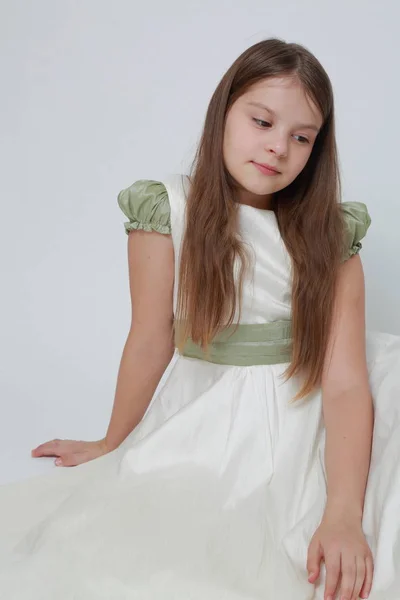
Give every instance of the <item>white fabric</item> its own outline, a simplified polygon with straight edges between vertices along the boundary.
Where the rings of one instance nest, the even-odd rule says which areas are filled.
[[[308,543],[320,520],[325,503],[324,436],[319,392],[303,402],[290,404],[299,382],[294,379],[284,384],[280,376],[288,365],[238,367],[217,365],[176,355],[164,383],[155,395],[142,422],[116,451],[89,463],[0,488],[0,599],[15,600],[323,600],[324,576],[316,586],[307,583],[306,562]],[[375,557],[375,578],[370,600],[400,600],[400,337],[367,333],[368,368],[376,409],[376,420],[371,472],[366,497],[364,528]],[[246,241],[253,245],[256,259],[254,287],[249,281],[245,289],[244,322],[265,322],[290,316],[289,264],[272,213],[241,206],[239,223]],[[183,193],[179,177],[167,181],[172,213],[173,240],[178,257],[183,223]]]

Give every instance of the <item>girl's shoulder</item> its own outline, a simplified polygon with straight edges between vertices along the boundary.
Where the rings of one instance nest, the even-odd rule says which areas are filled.
[[[187,175],[178,174],[168,176],[161,181],[145,179],[137,180],[128,187],[120,191],[117,197],[119,206],[122,211],[128,219],[124,224],[126,233],[138,229],[142,229],[146,231],[155,231],[165,234],[170,234],[175,224],[181,224],[185,206],[185,202],[190,183]],[[353,201],[341,202],[345,227],[344,261],[352,256],[359,253],[362,247],[361,241],[365,236],[371,224],[371,218],[365,203]]]
[[[341,203],[345,227],[345,247],[343,260],[346,260],[352,256],[359,253],[362,247],[361,241],[365,236],[371,224],[371,218],[365,203],[353,201],[350,201]]]
[[[147,231],[156,231],[160,233],[167,234],[171,233],[170,205],[167,191],[165,185],[159,181],[141,179],[136,181],[126,188],[120,191],[117,197],[118,205],[129,221],[124,223],[125,231],[128,235],[129,231],[140,229]]]
[[[126,233],[136,229],[142,229],[146,231],[155,231],[165,234],[170,234],[174,223],[181,220],[184,209],[189,183],[187,175],[177,174],[165,177],[162,181],[145,179],[138,180],[119,192],[117,197],[119,207],[129,220],[124,223]]]

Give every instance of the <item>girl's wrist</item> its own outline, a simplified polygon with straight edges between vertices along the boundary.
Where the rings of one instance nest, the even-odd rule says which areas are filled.
[[[328,499],[325,508],[324,515],[324,519],[329,519],[327,520],[335,519],[354,521],[362,522],[363,514],[363,506],[359,502],[352,499]]]
[[[106,452],[107,453],[114,451],[119,445],[106,436],[101,441],[100,439],[100,444]]]

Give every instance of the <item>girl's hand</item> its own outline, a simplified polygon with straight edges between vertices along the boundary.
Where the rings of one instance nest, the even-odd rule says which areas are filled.
[[[105,439],[90,442],[82,441],[55,439],[40,445],[31,451],[32,457],[57,457],[55,462],[56,466],[75,466],[97,458],[111,451],[107,446]]]
[[[308,551],[307,569],[309,574],[309,583],[315,583],[320,573],[320,561],[324,560],[326,571],[326,578],[324,600],[334,600],[336,589],[341,593],[336,597],[342,600],[355,600],[359,598],[368,598],[372,586],[373,570],[373,556],[364,536],[360,520],[352,517],[329,515],[325,514],[320,525],[312,538]],[[340,580],[340,589],[338,586]]]

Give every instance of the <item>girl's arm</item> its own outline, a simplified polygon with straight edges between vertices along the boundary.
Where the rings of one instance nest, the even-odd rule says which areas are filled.
[[[373,425],[373,405],[368,377],[365,342],[365,299],[363,271],[360,257],[356,255],[345,262],[341,267],[336,296],[335,313],[323,370],[322,385],[322,399],[326,433],[325,460],[327,476],[327,500],[323,518],[310,543],[308,551],[307,566],[310,583],[315,583],[320,573],[320,562],[324,561],[326,569],[324,600],[333,600],[339,584],[341,600],[352,600],[359,597],[367,598],[371,589],[373,574],[373,558],[362,528],[363,507],[370,462]]]
[[[322,393],[323,411],[326,430],[326,440],[325,459],[327,475],[327,498],[326,513],[345,515],[361,522],[371,451],[373,424],[373,405],[367,371],[365,340],[365,297],[364,278],[361,260],[358,255],[346,261],[341,267],[337,290],[335,315],[326,357],[322,382]]]
[[[141,420],[148,406],[160,380],[174,353],[173,322],[174,253],[171,236],[158,233],[139,230],[130,232],[128,238],[128,257],[130,290],[132,309],[131,326],[123,352],[117,380],[115,398],[112,413],[105,440],[107,449],[112,450],[118,447]]]

